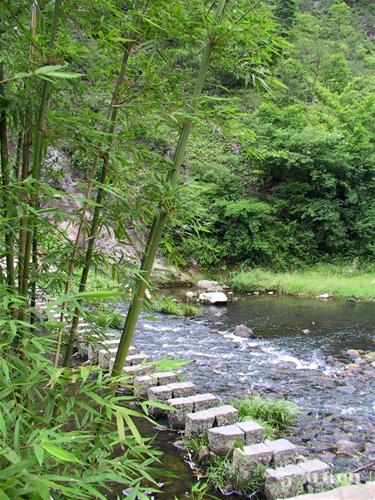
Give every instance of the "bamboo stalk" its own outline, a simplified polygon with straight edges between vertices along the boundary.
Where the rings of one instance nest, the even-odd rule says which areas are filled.
[[[2,195],[3,209],[4,210],[3,214],[5,222],[9,219],[9,215],[12,211],[10,205],[13,204],[9,195],[10,187],[10,172],[8,139],[7,120],[6,112],[4,109],[0,114],[0,135],[1,157],[1,164],[2,186],[3,191]],[[14,237],[10,227],[5,227],[5,241],[7,280],[8,289],[10,292],[14,291],[15,285],[14,249]],[[4,81],[4,75],[3,64],[0,62],[0,81]],[[4,84],[0,83],[0,95],[4,95]]]
[[[42,145],[45,127],[45,118],[48,107],[48,103],[51,85],[50,80],[44,80],[42,85],[39,111],[36,123],[36,129],[34,141],[33,158],[31,173],[33,180],[37,182],[40,178],[40,174],[42,158]],[[33,232],[37,225],[37,218],[29,214],[25,217],[25,221],[24,227],[26,231],[26,235],[24,247],[23,271],[20,286],[20,291],[23,296],[27,298],[28,292],[30,270],[30,260],[32,248]],[[48,50],[50,54],[55,46],[59,23],[62,0],[55,0],[52,24]],[[34,190],[31,200],[31,205],[34,209],[37,208],[38,200],[37,194]]]
[[[23,126],[22,143],[22,155],[21,178],[22,187],[27,178],[29,174],[30,158],[30,152],[32,140],[31,135],[31,116],[32,112],[30,100],[29,98],[26,106]],[[18,288],[21,296],[24,271],[25,250],[27,231],[27,211],[23,208],[23,214],[20,220],[19,237],[18,252],[19,250],[18,275]],[[33,58],[35,51],[34,39],[37,33],[38,15],[38,8],[36,0],[33,0],[31,10],[30,30],[31,34],[30,57],[31,65],[33,62]],[[21,197],[22,201],[26,203],[26,197],[22,188]],[[21,310],[19,315],[24,316],[24,311]],[[27,87],[25,83],[25,90]]]
[[[127,315],[116,356],[112,372],[113,377],[121,375],[138,320],[139,315],[142,307],[147,283],[149,281],[153,265],[162,235],[168,213],[166,209],[160,207],[152,225],[141,266],[141,275],[137,281],[134,296]],[[176,187],[179,178],[181,165],[186,151],[188,141],[192,127],[192,121],[189,117],[184,123],[180,133],[173,160],[173,165],[167,179],[172,190]],[[190,107],[189,114],[195,113],[197,109],[210,62],[215,43],[213,39],[209,39],[201,60],[201,65],[194,90]],[[217,6],[215,13],[214,24],[216,25],[220,23],[227,0],[219,0]]]
[[[107,151],[103,153],[103,163],[100,175],[100,183],[98,188],[94,210],[89,233],[88,241],[84,264],[79,285],[79,292],[84,292],[86,288],[89,272],[91,265],[100,219],[101,207],[104,196],[104,186],[106,181],[109,165],[109,149],[113,141],[113,135],[118,115],[120,94],[120,90],[125,78],[127,66],[131,50],[134,44],[134,41],[128,41],[125,45],[121,66],[109,107],[109,124],[108,131],[109,141],[107,147]],[[80,308],[76,307],[73,314],[71,329],[64,358],[63,366],[70,366],[71,358],[75,341],[76,341],[78,324],[79,324]],[[55,357],[55,364],[57,361],[59,352],[57,351]],[[58,345],[58,350],[60,349],[61,341],[59,338]]]

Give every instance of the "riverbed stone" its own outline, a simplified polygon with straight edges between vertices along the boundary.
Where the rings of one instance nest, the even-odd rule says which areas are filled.
[[[222,455],[227,455],[231,453],[235,447],[237,442],[244,443],[245,437],[245,433],[237,425],[233,424],[234,425],[230,425],[219,427],[215,427],[208,430],[208,436],[209,446],[212,451],[217,454]]]
[[[258,464],[269,465],[272,459],[272,451],[265,443],[260,443],[247,446],[241,449],[237,448],[234,449],[232,463],[232,469],[235,474],[237,474],[241,481],[244,482],[250,478],[254,468]]]
[[[252,329],[246,326],[247,325],[240,324],[235,327],[234,334],[236,336],[244,338],[252,338],[254,337],[254,333]]]
[[[196,285],[198,289],[204,290],[208,290],[214,292],[220,292],[224,289],[223,288],[217,281],[209,280],[199,280]]]
[[[273,451],[272,463],[277,466],[281,466],[289,464],[296,462],[299,454],[296,446],[286,439],[280,439],[271,441],[266,439],[265,444]]]
[[[260,443],[263,441],[265,434],[265,430],[261,425],[254,421],[250,420],[246,421],[237,423],[237,426],[244,432],[245,436],[245,444],[247,445]]]
[[[293,496],[301,494],[304,492],[304,485],[306,481],[306,472],[298,465],[289,465],[275,469],[267,469],[265,477],[265,486],[264,491],[268,500],[284,499]]]
[[[228,300],[227,296],[222,292],[207,292],[199,294],[199,301],[201,302],[215,305],[216,304],[225,304],[229,301]]]

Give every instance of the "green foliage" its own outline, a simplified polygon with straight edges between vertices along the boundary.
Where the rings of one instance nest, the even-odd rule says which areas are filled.
[[[288,271],[290,272],[274,272],[264,269],[257,269],[249,272],[241,271],[234,273],[230,279],[230,283],[233,289],[240,292],[252,292],[256,291],[263,292],[271,290],[285,294],[296,295],[300,294],[310,297],[315,297],[321,294],[326,293],[338,298],[352,298],[368,300],[373,300],[375,297],[375,293],[373,281],[374,277],[373,266],[362,267],[357,268],[355,263],[348,265],[325,265],[327,264],[316,265],[307,269]]]
[[[156,312],[172,315],[189,317],[194,316],[199,316],[201,313],[200,308],[191,304],[180,302],[175,299],[171,297],[162,297],[152,301],[152,309]]]
[[[54,351],[55,338],[48,336],[35,336],[34,332],[25,331],[22,339],[17,340],[15,333],[15,320],[7,311],[4,290],[2,290],[1,314],[2,320],[1,330],[0,411],[0,465],[1,470],[0,493],[5,498],[18,498],[27,495],[33,498],[47,499],[54,495],[70,498],[105,498],[115,483],[132,485],[143,497],[141,484],[150,478],[149,474],[155,472],[153,465],[159,454],[150,448],[150,440],[141,437],[132,420],[145,414],[143,410],[137,411],[129,407],[129,398],[114,395],[114,381],[104,376],[100,368],[90,367],[78,367],[72,370],[54,367],[47,354]],[[121,445],[120,453],[115,451]],[[143,408],[147,412],[147,402]],[[112,424],[117,421],[117,428]]]
[[[274,71],[282,85],[274,85],[272,93],[260,94],[232,82],[227,84],[225,100],[218,102],[212,115],[212,127],[200,127],[200,138],[189,152],[189,166],[195,181],[185,188],[186,215],[178,216],[184,227],[184,235],[170,233],[169,242],[188,264],[225,269],[236,264],[263,266],[284,269],[299,265],[355,257],[370,259],[374,257],[375,214],[374,195],[374,131],[372,123],[375,111],[374,44],[372,39],[364,35],[357,21],[357,9],[340,0],[316,5],[309,1],[302,2],[302,9],[292,0],[280,0],[274,7],[289,43],[283,46],[282,55],[274,58]],[[189,229],[197,219],[205,222],[205,230],[198,233]],[[179,225],[177,221],[171,231]]]
[[[268,399],[258,396],[253,396],[245,399],[235,400],[232,405],[238,409],[239,415],[239,419],[242,421],[253,419],[265,427],[267,438],[273,438],[281,432],[286,430],[295,423],[296,417],[299,410],[298,406],[292,402],[284,400],[276,400]]]

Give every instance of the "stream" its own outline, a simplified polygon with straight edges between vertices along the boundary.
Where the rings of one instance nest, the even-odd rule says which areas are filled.
[[[375,305],[370,303],[351,303],[343,301],[321,301],[282,296],[257,296],[244,295],[235,297],[224,307],[202,306],[202,316],[194,319],[185,319],[159,314],[144,314],[139,323],[133,343],[138,350],[146,352],[153,360],[167,357],[188,359],[192,361],[184,370],[187,378],[196,384],[199,392],[212,392],[227,402],[253,393],[272,398],[289,398],[302,408],[290,440],[299,446],[302,454],[319,458],[333,465],[337,471],[352,471],[375,459],[375,370],[369,366],[342,375],[343,367],[352,362],[346,351],[350,349],[375,350]],[[178,476],[177,483],[181,483],[180,494],[164,492],[163,498],[183,498],[190,473],[177,449],[168,447],[165,466],[176,456],[173,467]],[[232,335],[237,324],[244,324],[253,329],[256,339],[244,339]],[[167,295],[184,296],[185,290],[169,290]]]

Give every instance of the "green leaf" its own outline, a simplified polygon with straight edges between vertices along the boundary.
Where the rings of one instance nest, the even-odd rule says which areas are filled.
[[[40,446],[34,446],[34,453],[40,466],[42,466],[43,461],[44,457],[44,449]]]
[[[79,459],[74,455],[71,453],[63,449],[56,446],[47,444],[43,444],[42,446],[44,450],[55,458],[61,461],[71,462],[75,462],[79,463]]]
[[[129,428],[135,439],[140,446],[145,446],[145,444],[136,426],[131,418],[126,412],[127,411],[123,411],[122,413],[127,425]]]
[[[0,408],[0,430],[4,437],[6,438],[7,436],[7,430],[5,421]]]
[[[120,442],[125,443],[125,430],[123,417],[120,411],[117,411],[116,414],[117,428]]]

